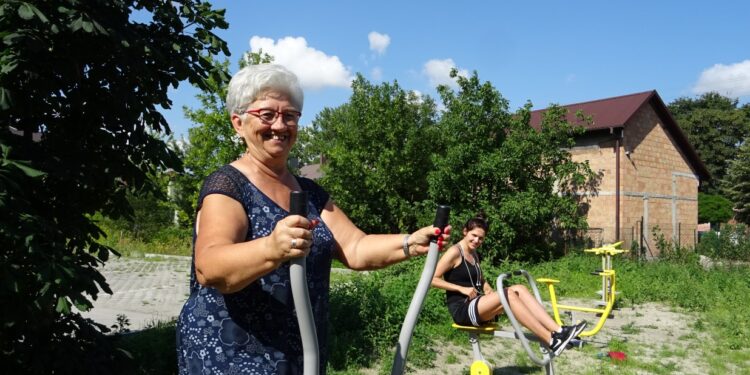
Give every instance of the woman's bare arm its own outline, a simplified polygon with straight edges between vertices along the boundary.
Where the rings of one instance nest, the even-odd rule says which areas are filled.
[[[359,270],[377,269],[409,258],[404,254],[403,247],[404,234],[367,234],[354,225],[347,216],[333,201],[329,201],[321,214],[322,219],[333,233],[338,249],[338,257],[348,268]],[[430,226],[419,229],[410,235],[408,241],[409,256],[424,254],[429,250],[429,241],[435,234],[435,228]],[[446,227],[446,233],[442,234],[444,241],[449,240],[450,227]]]
[[[214,287],[224,294],[237,292],[262,276],[274,270],[284,261],[306,255],[309,250],[312,236],[309,228],[309,221],[304,217],[293,215],[279,221],[270,236],[244,242],[249,223],[243,207],[238,201],[221,194],[212,194],[205,197],[196,220],[195,267],[197,280],[200,284]],[[291,248],[292,237],[298,239],[296,248]]]

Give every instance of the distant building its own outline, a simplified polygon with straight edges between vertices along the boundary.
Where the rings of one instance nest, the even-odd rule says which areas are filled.
[[[633,241],[640,243],[643,237],[643,250],[648,257],[657,254],[652,230],[657,224],[666,239],[678,242],[683,246],[691,246],[695,244],[698,209],[697,199],[699,182],[709,177],[709,172],[655,90],[640,93],[567,105],[569,123],[584,125],[587,132],[577,139],[575,147],[570,150],[574,161],[588,160],[593,171],[601,174],[602,178],[597,195],[590,197],[588,211],[589,237],[597,244],[624,240],[626,248],[630,248]],[[530,124],[538,128],[545,110],[532,111]],[[591,124],[582,123],[574,116],[579,110],[594,120]]]
[[[312,164],[306,165],[300,168],[299,173],[300,177],[305,177],[314,180],[319,179],[322,175],[321,164],[319,163]]]

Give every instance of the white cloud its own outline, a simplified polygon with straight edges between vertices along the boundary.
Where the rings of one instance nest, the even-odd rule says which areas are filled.
[[[337,87],[349,87],[353,77],[349,69],[345,67],[337,56],[328,56],[323,52],[307,45],[305,38],[301,37],[284,37],[275,42],[273,39],[255,36],[250,39],[250,47],[252,52],[257,52],[261,49],[274,57],[274,62],[285,66],[297,75],[303,88],[315,89],[332,86]]]
[[[374,81],[380,81],[382,80],[383,72],[381,68],[379,67],[374,67],[371,71],[371,79]]]
[[[414,95],[415,99],[415,103],[420,104],[424,102],[424,97],[422,92],[418,90],[410,90],[410,93]]]
[[[454,88],[457,88],[456,80],[450,77],[450,72],[453,68],[457,68],[453,60],[449,58],[450,59],[438,60],[436,59],[430,60],[424,65],[423,72],[428,78],[432,86],[447,85]],[[468,77],[468,71],[465,69],[458,69],[458,76]]]
[[[750,95],[750,60],[745,60],[741,62],[729,65],[717,64],[703,71],[693,89],[694,93],[700,94],[711,91],[715,91],[723,95],[734,97],[738,97]]]
[[[386,34],[381,34],[377,32],[373,31],[368,34],[369,46],[370,50],[374,51],[381,55],[385,53],[385,49],[386,50],[390,43],[390,36]]]

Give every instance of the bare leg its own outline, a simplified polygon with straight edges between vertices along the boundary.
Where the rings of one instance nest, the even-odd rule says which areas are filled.
[[[507,299],[513,313],[516,318],[522,325],[530,330],[546,344],[551,340],[551,332],[556,331],[559,327],[547,314],[532,295],[522,286],[515,285],[505,289]],[[484,321],[491,319],[503,311],[503,308],[499,296],[496,291],[480,298],[478,305],[479,315],[480,319]],[[549,325],[551,321],[551,328],[542,322],[545,317]],[[541,310],[542,320],[537,316]],[[528,301],[529,296],[533,302]]]
[[[507,288],[509,294],[511,293],[515,293],[528,309],[535,318],[548,330],[553,332],[558,330],[561,328],[549,315],[544,308],[529,291],[524,285],[513,285]]]
[[[496,292],[492,292],[492,293],[485,295],[480,298],[477,306],[479,314],[479,318],[483,321],[487,321],[493,319],[498,315],[503,312],[503,307],[499,296]]]

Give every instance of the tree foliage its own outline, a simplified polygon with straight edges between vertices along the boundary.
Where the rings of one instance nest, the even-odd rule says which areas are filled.
[[[530,103],[512,115],[508,109],[508,101],[488,82],[481,82],[476,73],[467,78],[456,76],[455,70],[452,75],[458,80],[459,91],[455,92],[446,86],[439,87],[439,92],[446,109],[440,121],[440,129],[445,138],[444,153],[432,155],[435,165],[429,176],[430,195],[448,202],[455,207],[456,219],[451,221],[457,226],[479,211],[483,211],[489,219],[490,228],[483,253],[491,259],[511,258],[518,259],[536,259],[550,256],[553,249],[552,233],[586,228],[585,213],[580,211],[580,200],[596,181],[596,176],[586,163],[573,162],[567,149],[574,144],[573,136],[584,131],[566,122],[564,109],[554,106],[548,109],[540,130],[530,127]]]
[[[314,120],[311,147],[325,155],[321,183],[360,227],[369,232],[391,232],[409,230],[428,223],[437,203],[446,203],[453,207],[452,224],[459,229],[467,218],[481,210],[489,217],[491,228],[484,253],[491,259],[548,257],[553,248],[551,233],[586,228],[585,214],[580,210],[580,198],[595,185],[597,177],[585,163],[574,163],[565,148],[573,146],[573,137],[583,130],[566,123],[563,108],[551,107],[539,131],[529,126],[530,104],[512,115],[508,110],[508,103],[489,82],[481,83],[475,73],[471,78],[458,78],[459,92],[443,87],[438,89],[446,109],[440,117],[430,97],[419,98],[392,83],[373,85],[359,75],[352,85],[353,92],[349,102],[336,108],[327,108]]]
[[[359,74],[352,84],[352,94],[348,103],[334,109],[325,108],[312,123],[311,149],[323,151],[325,162],[322,167],[324,174],[320,182],[357,225],[367,232],[384,233],[397,232],[415,228],[425,210],[420,205],[427,200],[427,174],[432,168],[430,157],[434,152],[439,152],[439,140],[435,120],[435,104],[430,98],[418,98],[413,92],[408,92],[400,87],[397,82],[373,85]]]
[[[711,174],[711,180],[701,183],[700,190],[707,193],[714,194],[718,193],[720,182],[726,174],[729,161],[735,157],[742,140],[750,134],[750,106],[738,107],[738,100],[726,97],[714,92],[709,92],[696,99],[683,97],[677,99],[668,105],[670,111],[684,132]]]
[[[710,223],[715,224],[724,223],[733,217],[732,206],[732,202],[723,196],[722,195],[714,194],[698,193],[698,221],[701,223]]]
[[[726,177],[723,183],[723,187],[726,194],[733,203],[733,208],[737,221],[750,225],[750,137],[744,141],[735,158],[730,162]]]
[[[245,152],[246,146],[243,140],[237,136],[235,131],[231,124],[225,103],[229,80],[228,77],[217,77],[220,79],[208,78],[207,87],[196,97],[202,105],[198,108],[183,107],[184,115],[195,125],[188,130],[188,141],[180,145],[182,158],[185,168],[184,172],[175,178],[177,190],[176,194],[179,208],[182,212],[182,219],[189,223],[193,222],[199,191],[204,179],[211,173],[221,167],[237,159]],[[250,64],[270,63],[274,60],[271,56],[261,51],[257,53],[246,53],[240,61],[240,68]],[[214,63],[226,71],[229,67],[229,60]]]
[[[147,177],[158,170],[181,169],[179,160],[158,135],[170,129],[158,109],[172,106],[166,91],[186,80],[205,89],[207,77],[227,75],[206,56],[221,52],[228,54],[225,43],[213,34],[214,29],[227,27],[221,11],[212,10],[210,3],[194,0],[165,2],[157,0],[84,2],[71,0],[49,1],[6,1],[0,3],[0,114],[0,144],[4,153],[0,174],[0,241],[3,245],[0,264],[0,337],[2,368],[11,373],[107,373],[106,360],[113,355],[102,336],[106,328],[82,318],[72,307],[87,310],[100,291],[112,292],[96,267],[106,261],[112,250],[95,242],[102,233],[90,217],[96,212],[115,217],[132,213],[125,196],[129,192],[156,190]]]

